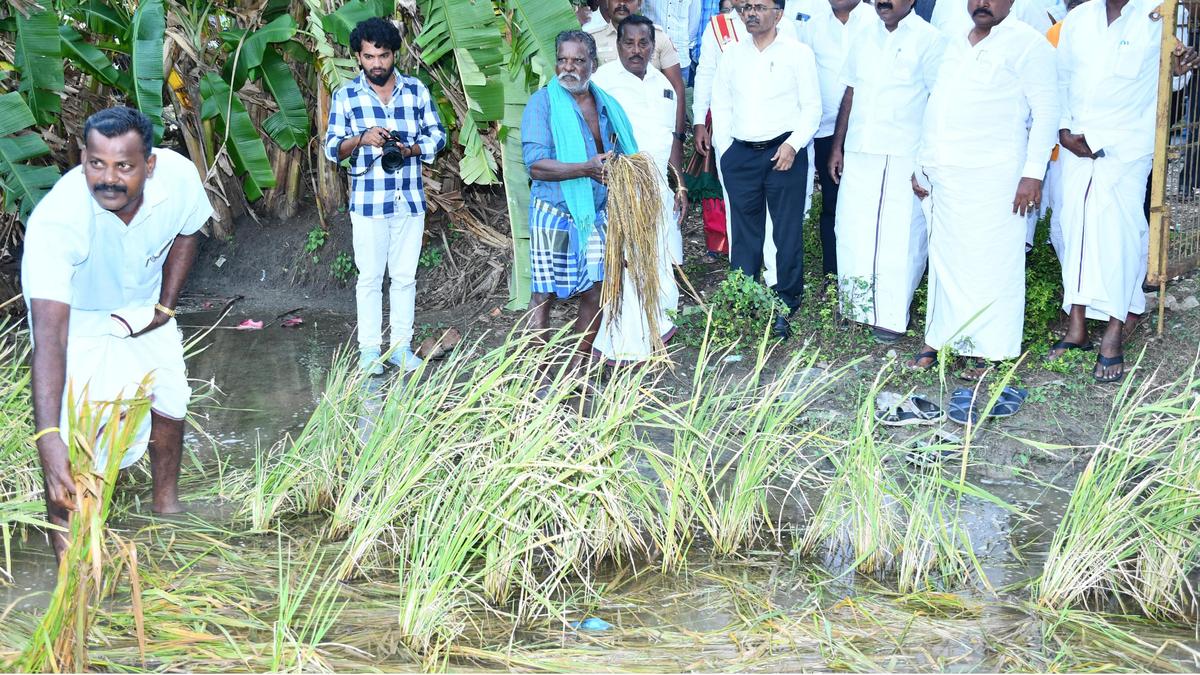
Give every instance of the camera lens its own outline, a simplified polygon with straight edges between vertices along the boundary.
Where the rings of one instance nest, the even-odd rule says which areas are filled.
[[[406,159],[394,138],[390,138],[383,144],[382,151],[381,164],[384,170],[391,172],[398,171],[404,164]]]

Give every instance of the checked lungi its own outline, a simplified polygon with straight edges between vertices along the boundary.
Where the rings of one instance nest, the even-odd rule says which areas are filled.
[[[587,290],[592,286],[603,281],[607,218],[606,211],[597,211],[595,224],[587,241],[581,243],[573,220],[569,214],[544,201],[534,198],[530,204],[530,231],[531,289],[533,293],[552,293],[564,299]]]

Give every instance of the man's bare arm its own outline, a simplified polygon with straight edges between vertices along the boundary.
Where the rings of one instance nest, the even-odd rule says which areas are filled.
[[[198,247],[198,234],[178,235],[171,246],[164,263],[162,284],[158,303],[172,310],[177,305],[180,292],[194,261]],[[166,324],[171,317],[162,311],[156,311],[149,325],[132,335],[137,337]]]
[[[31,300],[30,307],[34,344],[31,373],[35,430],[59,427],[66,376],[66,356],[70,306],[62,302],[36,298]],[[48,502],[54,515],[54,509],[73,510],[74,483],[71,477],[66,445],[58,433],[49,433],[38,439],[37,446],[45,478]]]

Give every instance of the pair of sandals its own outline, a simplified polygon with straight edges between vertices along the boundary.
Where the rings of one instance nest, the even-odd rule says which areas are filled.
[[[976,382],[980,380],[987,369],[994,365],[990,362],[982,358],[968,359],[969,366],[957,374],[958,378],[965,381]],[[910,368],[914,370],[927,370],[938,364],[938,351],[929,350],[916,353],[913,358]],[[925,365],[920,364],[924,360],[930,361]]]
[[[883,392],[878,396],[875,417],[878,422],[885,426],[899,427],[917,425],[931,425],[943,419],[944,413],[940,407],[928,398],[916,394],[903,398],[896,394],[889,392]]]
[[[1093,371],[1093,376],[1096,382],[1102,384],[1119,382],[1124,379],[1126,372],[1124,365],[1123,355],[1107,357],[1097,351],[1096,366]],[[1094,344],[1090,342],[1082,344],[1060,340],[1054,343],[1049,350],[1051,352],[1060,350],[1059,358],[1068,351],[1076,350],[1085,352],[1094,350]],[[1114,366],[1121,366],[1120,371],[1112,375],[1104,375],[1103,371]]]
[[[977,390],[969,388],[958,388],[951,395],[948,406],[947,417],[951,420],[962,425],[973,425],[978,423],[983,417],[977,404]],[[1019,411],[1029,392],[1023,388],[1005,386],[997,400],[986,416],[991,419],[1002,419],[1016,415]]]

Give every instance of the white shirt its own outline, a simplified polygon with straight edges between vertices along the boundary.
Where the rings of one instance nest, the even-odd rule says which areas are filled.
[[[819,126],[821,115],[820,91],[814,55],[809,47],[792,38],[776,34],[775,40],[763,50],[759,51],[751,35],[727,50],[718,67],[713,87],[712,108],[714,135],[723,142],[713,144],[723,147],[728,139],[734,139],[753,142],[770,140],[786,133],[790,134],[785,142],[798,152],[810,143]]]
[[[974,47],[965,34],[949,40],[935,84],[927,104],[921,143],[920,161],[924,166],[978,168],[1009,164],[1015,160],[1021,164],[1022,176],[1042,180],[1051,151],[1056,143],[1059,117],[1055,52],[1045,37],[1024,23],[1006,18]],[[1032,125],[1026,125],[1032,115]]]
[[[703,30],[701,40],[700,60],[696,70],[693,87],[693,124],[703,124],[711,105],[713,80],[716,74],[717,67],[724,54],[734,44],[750,37],[740,16],[734,10],[725,14],[712,17]],[[716,26],[720,16],[725,17],[728,21],[732,38],[728,44],[721,44]],[[795,38],[795,22],[781,20],[777,26],[778,36]]]
[[[642,13],[664,29],[676,47],[681,68],[691,67],[690,51],[694,44],[694,36],[699,32],[702,15],[701,0],[646,0]]]
[[[823,138],[833,134],[838,111],[845,89],[841,78],[850,46],[862,43],[855,37],[866,23],[879,20],[872,6],[862,2],[850,12],[847,22],[843,24],[831,11],[812,17],[800,24],[798,38],[813,50],[816,60],[820,84],[823,109],[822,119],[816,138]]]
[[[873,23],[865,24],[858,36],[860,44],[851,48],[841,83],[855,89],[844,147],[846,151],[885,155],[914,156],[917,151],[927,98],[935,81],[944,48],[944,37],[927,22],[912,11],[898,23],[894,31],[888,32],[878,15]]]
[[[933,26],[949,36],[954,37],[973,28],[974,24],[968,9],[968,0],[937,0],[930,21]],[[1014,0],[1005,22],[1015,17],[1044,35],[1054,23],[1050,14],[1050,9],[1045,0]]]
[[[126,308],[151,306],[159,301],[163,263],[176,236],[195,234],[213,213],[196,167],[190,160],[168,149],[153,149],[157,165],[145,184],[143,202],[129,225],[101,206],[89,192],[81,165],[69,170],[37,205],[28,220],[22,264],[22,281],[25,298],[53,300],[71,305],[70,335],[108,334],[110,312]],[[91,327],[98,327],[100,332],[91,332]]]
[[[1162,17],[1153,20],[1150,15],[1159,5],[1158,0],[1130,0],[1115,22],[1108,26],[1106,2],[1087,2],[1070,12],[1064,20],[1057,52],[1062,117],[1059,127],[1084,136],[1093,152],[1104,150],[1106,155],[1131,161],[1153,153],[1160,49],[1163,30]],[[1176,78],[1176,85],[1181,84],[1183,78]]]
[[[665,177],[674,139],[676,108],[675,92],[669,81],[660,71],[648,64],[644,78],[637,77],[618,61],[608,63],[598,69],[593,76],[592,81],[621,105],[630,121],[639,150],[649,154]]]

